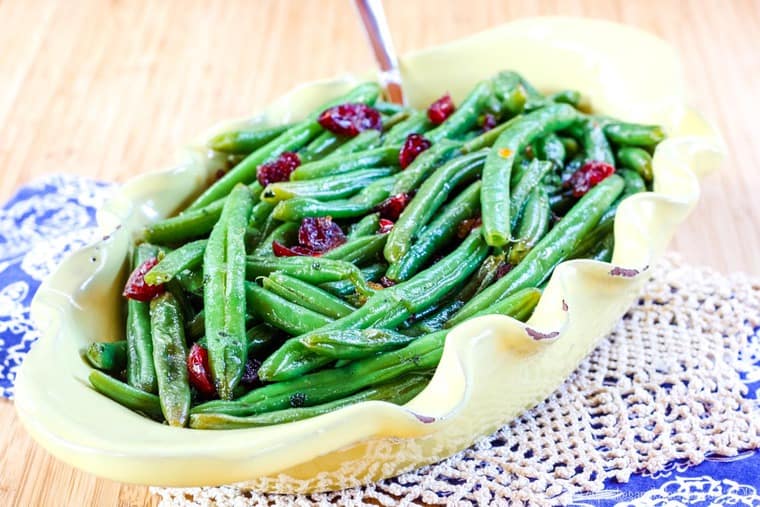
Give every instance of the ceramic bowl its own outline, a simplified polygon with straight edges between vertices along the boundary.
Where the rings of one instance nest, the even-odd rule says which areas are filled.
[[[525,325],[505,316],[486,316],[469,321],[449,332],[440,364],[428,387],[404,407],[377,401],[359,403],[316,418],[270,427],[224,431],[181,429],[161,425],[128,410],[89,388],[87,377],[90,370],[80,353],[90,341],[123,337],[123,306],[119,293],[125,277],[127,252],[146,224],[173,213],[202,189],[221,164],[202,147],[212,134],[247,123],[280,123],[298,119],[325,101],[346,91],[357,81],[349,77],[305,85],[294,90],[251,119],[222,124],[183,151],[180,163],[170,170],[142,175],[124,184],[97,216],[106,238],[70,256],[38,291],[31,312],[43,335],[23,364],[16,386],[18,414],[31,435],[55,456],[81,469],[119,481],[170,486],[215,485],[240,482],[254,489],[281,492],[308,492],[344,488],[387,477],[448,457],[548,397],[606,334],[634,300],[645,278],[642,273],[664,250],[674,231],[699,199],[698,175],[718,166],[724,149],[718,134],[686,104],[681,70],[673,49],[656,37],[626,26],[583,19],[539,18],[518,21],[450,44],[406,55],[400,61],[406,99],[421,108],[448,90],[459,101],[475,83],[505,68],[520,72],[545,92],[574,87],[589,97],[594,111],[626,120],[664,125],[669,137],[659,145],[654,156],[655,192],[635,195],[621,203],[615,224],[615,248],[612,264],[585,260],[566,262],[557,267],[532,317]]]

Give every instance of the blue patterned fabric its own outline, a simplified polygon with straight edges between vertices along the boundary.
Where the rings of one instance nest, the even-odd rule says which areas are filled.
[[[108,194],[110,185],[68,175],[56,175],[42,179],[22,188],[0,211],[0,397],[12,397],[13,382],[22,359],[38,336],[30,320],[29,307],[32,299],[42,280],[49,275],[67,254],[84,246],[96,238],[95,212]]]
[[[73,176],[55,175],[33,183],[21,189],[0,211],[0,397],[12,398],[13,384],[18,366],[38,335],[29,318],[29,305],[41,281],[52,272],[64,256],[96,239],[95,212],[110,192],[111,185]],[[605,491],[575,496],[573,506],[670,506],[693,505],[704,506],[723,505],[760,506],[760,452],[747,451],[733,457],[708,456],[701,465],[691,467],[686,462],[674,462],[658,473],[634,475],[626,485],[608,480]],[[752,399],[758,400],[758,414],[760,414],[760,369],[752,368],[742,373]],[[756,344],[760,339],[760,327],[748,339]],[[746,364],[760,364],[760,357],[743,358]]]

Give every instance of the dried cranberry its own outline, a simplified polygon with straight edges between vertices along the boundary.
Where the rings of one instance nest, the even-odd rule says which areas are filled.
[[[298,230],[298,240],[301,245],[316,252],[324,252],[345,243],[346,237],[339,225],[332,221],[332,217],[328,217],[304,218]]]
[[[369,129],[382,130],[382,121],[380,113],[376,109],[361,103],[346,103],[329,108],[322,112],[318,119],[319,124],[325,129],[336,134],[352,137],[356,136],[361,132]]]
[[[379,221],[379,228],[377,232],[379,234],[383,234],[387,233],[391,231],[394,225],[394,222],[390,220],[383,218],[382,217]]]
[[[318,256],[319,253],[300,245],[296,245],[291,247],[286,246],[276,240],[272,242],[273,254],[277,257],[302,256]]]
[[[129,277],[124,289],[123,294],[127,298],[144,302],[149,301],[159,294],[163,293],[165,289],[163,284],[155,285],[150,285],[145,282],[144,278],[145,274],[151,270],[159,261],[155,257],[145,261],[132,272]]]
[[[374,209],[380,213],[381,218],[392,221],[396,221],[405,208],[411,200],[411,195],[408,193],[401,193],[390,197],[385,200]]]
[[[572,175],[564,186],[571,188],[573,196],[577,198],[581,197],[587,193],[590,189],[611,175],[615,173],[615,169],[612,165],[599,161],[588,161],[576,171]]]
[[[303,219],[298,232],[298,245],[291,246],[287,246],[277,241],[273,241],[272,246],[273,254],[278,257],[289,256],[319,256],[323,253],[345,243],[346,237],[340,227],[329,217],[307,218]]]
[[[432,146],[431,142],[420,134],[413,133],[408,135],[402,148],[399,154],[399,159],[400,167],[403,169],[407,167],[416,159],[418,155]]]
[[[245,365],[245,369],[243,375],[241,379],[241,384],[248,388],[253,387],[261,383],[258,375],[258,371],[261,365],[260,361],[256,359],[249,359]]]
[[[385,276],[383,276],[379,281],[380,284],[385,288],[390,287],[394,285],[396,285],[397,282]]]
[[[500,279],[512,270],[514,266],[511,264],[504,262],[502,262],[498,265],[495,276],[496,280]]]
[[[457,237],[461,239],[466,237],[472,230],[482,225],[482,220],[480,216],[477,217],[466,219],[461,222],[460,223],[457,228]]]
[[[427,112],[429,120],[435,125],[439,125],[445,121],[455,110],[455,106],[449,94],[447,93],[430,105]]]
[[[482,129],[484,132],[493,129],[498,123],[496,117],[492,114],[488,113],[483,116],[481,123]]]
[[[257,168],[257,179],[262,186],[266,186],[271,183],[284,181],[288,181],[292,172],[301,164],[300,158],[297,153],[291,152],[283,152],[277,159],[261,165]]]
[[[195,342],[191,348],[187,360],[187,367],[190,383],[198,392],[207,397],[214,396],[215,390],[212,380],[209,367],[207,350]]]

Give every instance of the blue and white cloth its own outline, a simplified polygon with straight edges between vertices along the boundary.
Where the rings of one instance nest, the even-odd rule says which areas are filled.
[[[38,335],[30,319],[29,307],[34,294],[43,279],[50,274],[65,256],[97,238],[95,213],[112,190],[112,185],[74,176],[54,175],[24,186],[0,211],[0,397],[12,398],[14,381],[18,367]],[[635,475],[625,484],[607,480],[605,491],[575,496],[573,506],[676,506],[687,505],[710,506],[719,505],[760,506],[760,451],[744,451],[733,457],[708,456],[702,464],[692,467],[684,462],[674,462],[658,473]],[[760,378],[745,376],[750,398],[760,399]],[[755,329],[755,335],[748,340],[760,340],[760,329]],[[751,362],[760,362],[758,357]]]

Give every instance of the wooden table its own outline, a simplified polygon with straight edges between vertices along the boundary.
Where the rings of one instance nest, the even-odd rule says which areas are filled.
[[[349,0],[234,1],[212,2],[185,0],[103,2],[95,0],[0,0],[0,168],[0,199],[6,200],[16,187],[49,172],[69,172],[106,180],[122,181],[138,173],[171,165],[176,147],[218,120],[245,115],[300,82],[371,67],[371,55]],[[722,173],[707,178],[699,207],[679,231],[672,245],[691,262],[706,263],[725,271],[738,269],[760,274],[760,198],[760,145],[755,138],[760,109],[760,60],[756,55],[760,34],[760,1],[657,0],[619,1],[584,0],[492,1],[394,0],[385,3],[398,51],[402,52],[449,40],[519,17],[539,15],[577,15],[621,21],[648,30],[673,43],[683,57],[694,104],[720,127],[731,150]],[[147,489],[95,478],[56,461],[33,442],[22,429],[9,402],[0,402],[0,505],[134,506],[155,503]]]

